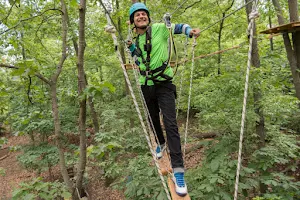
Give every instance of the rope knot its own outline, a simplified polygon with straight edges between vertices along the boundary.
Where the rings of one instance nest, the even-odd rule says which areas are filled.
[[[109,33],[115,33],[116,31],[115,27],[111,25],[106,25],[104,28],[105,31]]]
[[[256,9],[252,10],[252,11],[249,15],[249,20],[255,19],[259,17],[259,11],[258,13],[257,9]]]

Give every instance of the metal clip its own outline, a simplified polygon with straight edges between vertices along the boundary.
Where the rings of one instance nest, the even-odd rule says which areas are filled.
[[[170,22],[171,16],[169,13],[166,13],[163,17],[164,22],[165,20],[166,27],[170,29],[172,27],[171,24],[171,20]]]

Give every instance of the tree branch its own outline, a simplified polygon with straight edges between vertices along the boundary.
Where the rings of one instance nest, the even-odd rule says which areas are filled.
[[[67,56],[67,24],[68,20],[67,15],[67,9],[64,1],[62,0],[61,0],[62,8],[62,53],[60,61],[58,65],[57,64],[57,69],[56,73],[52,76],[51,80],[55,83],[62,70],[63,65],[65,60],[66,60]]]
[[[37,72],[35,74],[36,78],[37,77],[41,80],[43,81],[49,85],[52,83],[45,77],[41,74]],[[19,69],[19,67],[11,65],[3,64],[5,63],[0,63],[0,67],[4,68],[15,69]]]
[[[16,25],[10,28],[9,28],[2,32],[0,34],[1,35],[17,27],[23,22],[30,20],[43,15],[44,14],[49,11],[56,10],[61,12],[61,13],[63,12],[59,9],[51,8],[53,9],[48,9],[39,14],[25,19],[21,19]]]
[[[55,60],[53,56],[52,55],[44,45],[42,42],[41,38],[38,36],[38,31],[39,31],[41,27],[44,23],[45,22],[49,19],[54,16],[59,16],[55,14],[51,15],[43,19],[42,21],[38,26],[38,28],[35,33],[35,38],[36,36],[39,40],[42,46],[48,54],[52,59],[53,62]]]
[[[14,1],[8,12],[7,16],[6,16],[2,19],[1,19],[0,23],[1,25],[3,21],[7,20],[7,19],[11,13],[13,7],[16,3],[16,1]]]
[[[200,3],[202,0],[198,1],[197,1],[190,5],[186,7],[185,8],[183,12],[184,12],[188,9],[192,7],[198,3]]]

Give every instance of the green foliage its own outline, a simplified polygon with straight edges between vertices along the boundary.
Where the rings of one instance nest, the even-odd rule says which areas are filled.
[[[57,164],[59,160],[57,147],[49,145],[50,144],[41,144],[37,146],[32,146],[30,145],[23,148],[24,153],[18,156],[17,158],[18,160],[26,169],[36,171],[37,171],[39,175],[42,171],[44,171]]]
[[[93,135],[95,142],[87,148],[89,161],[103,168],[106,178],[111,178],[125,189],[127,198],[132,199],[165,199],[164,192],[153,167],[149,166],[150,158],[146,155],[148,151],[131,99],[125,95],[124,79],[110,34],[102,32],[106,22],[104,14],[94,0],[88,4],[88,12],[86,16],[86,35],[85,64],[88,86],[83,95],[92,97],[101,123],[100,132]],[[300,130],[298,100],[294,97],[295,93],[290,70],[283,46],[282,37],[273,37],[275,50],[269,51],[269,41],[266,36],[257,35],[261,65],[259,69],[251,69],[246,121],[243,157],[245,161],[241,172],[240,197],[252,197],[258,194],[259,183],[266,183],[271,190],[257,198],[267,200],[297,198],[298,183],[289,176],[298,169],[295,163],[299,155],[295,137],[285,136],[299,134]],[[59,1],[10,1],[1,1],[0,19],[3,19],[1,29],[0,51],[2,63],[16,65],[20,68],[16,70],[0,69],[0,121],[10,126],[15,135],[29,134],[36,145],[39,141],[44,141],[52,134],[54,129],[52,116],[49,87],[33,75],[37,72],[49,79],[55,72],[61,56],[61,14],[59,10]],[[201,167],[187,171],[187,181],[192,198],[201,199],[229,199],[233,191],[236,163],[236,156],[240,126],[247,58],[248,45],[242,45],[239,49],[195,61],[195,68],[191,106],[196,112],[197,121],[194,128],[203,131],[213,131],[218,133],[218,143],[209,144]],[[68,54],[57,85],[60,125],[63,133],[77,132],[77,120],[79,111],[77,90],[76,53],[70,39],[78,39],[78,0],[66,1],[69,16],[68,33]],[[206,0],[198,1],[191,5],[184,4],[180,7],[171,0],[147,2],[153,21],[159,21],[166,12],[172,13],[172,23],[187,23],[194,27],[207,27],[221,18],[231,1],[218,1],[217,7],[213,1]],[[245,32],[247,28],[246,10],[242,9],[224,20],[220,46],[223,49],[249,41]],[[57,163],[57,150],[53,147],[45,145],[25,147],[25,153],[18,158],[26,168],[40,172]],[[197,40],[198,44],[195,49],[195,56],[218,51],[218,43],[220,23],[204,31]],[[266,146],[260,149],[255,126],[259,118],[255,112],[253,93],[259,88],[263,96],[259,101],[264,116],[266,132]],[[131,4],[129,1],[119,1],[119,9],[114,3],[112,19],[118,24],[124,40],[127,29],[128,11]],[[268,17],[274,23],[277,18],[270,1],[262,1],[260,5],[260,18],[256,19],[258,32],[268,26]],[[183,67],[183,90],[181,102],[187,102],[191,61]],[[66,155],[68,164],[75,164],[79,159],[73,154],[78,152],[78,146],[70,145]],[[185,36],[176,35],[175,38],[180,58],[184,57],[183,44]],[[288,17],[288,1],[280,0],[283,10],[283,16]],[[235,1],[232,8],[228,10],[227,14],[241,6],[241,1]],[[29,198],[37,198],[37,193],[28,193],[24,193]],[[192,58],[191,45],[188,45],[188,59]],[[184,113],[187,108],[187,103],[179,106]],[[0,138],[0,148],[7,139]],[[175,76],[175,81],[179,87],[179,77]],[[86,121],[91,124],[89,116]]]
[[[7,138],[3,137],[1,137],[0,140],[0,150],[4,144],[5,145],[8,141]]]
[[[277,197],[273,198],[268,198],[260,197],[256,197],[251,200],[282,200],[282,199]]]
[[[147,149],[140,137],[141,132],[140,128],[134,128],[130,129],[129,120],[125,120],[127,114],[126,114],[128,99],[124,97],[123,101],[113,102],[112,107],[114,106],[114,103],[119,103],[120,108],[125,110],[121,111],[118,111],[114,109],[108,109],[101,113],[101,118],[103,118],[103,122],[100,128],[100,132],[95,134],[94,141],[95,139],[96,144],[87,148],[89,158],[97,160],[96,164],[101,167],[104,171],[104,176],[108,179],[113,179],[113,180],[122,176],[125,168],[127,168],[128,164],[128,159],[131,159],[133,156],[129,154],[134,154],[137,152],[143,153],[147,151]],[[109,103],[105,106],[109,107]]]
[[[192,170],[187,171],[187,177],[190,193],[191,198],[212,200],[215,199],[222,199],[226,200],[232,199],[232,195],[234,187],[237,161],[233,157],[232,152],[237,148],[237,142],[232,143],[235,139],[231,136],[224,136],[218,143],[213,145],[209,145],[209,149],[207,152],[206,158],[202,166]],[[251,177],[255,170],[243,166],[241,169],[239,189],[240,191],[247,190],[254,188],[258,186],[258,181]]]
[[[126,178],[123,179],[126,186],[125,195],[127,199],[137,199],[135,200],[146,199],[148,200],[153,199],[158,200],[162,200],[167,198],[160,179],[156,169],[154,166],[150,166],[151,158],[149,155],[140,155],[135,158],[130,160],[125,174],[124,172],[123,174]]]
[[[259,178],[261,182],[268,186],[272,190],[267,192],[264,196],[270,198],[276,197],[284,199],[292,199],[299,198],[300,194],[299,190],[300,182],[295,180],[293,177],[289,176],[286,172],[290,171],[292,173],[299,169],[295,162],[300,156],[299,152],[300,148],[296,143],[295,137],[282,134],[276,134],[269,136],[270,141],[265,147],[258,150],[254,152],[250,162],[248,166],[262,173]],[[280,169],[284,172],[277,172],[276,168]]]
[[[54,182],[43,182],[41,177],[34,179],[33,181],[20,183],[20,187],[14,190],[12,196],[12,200],[33,200],[39,198],[45,200],[49,200],[58,199],[62,198],[67,199],[71,197],[71,195],[67,190],[64,184],[56,181]]]

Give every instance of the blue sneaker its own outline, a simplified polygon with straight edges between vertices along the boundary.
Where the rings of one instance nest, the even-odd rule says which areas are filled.
[[[184,173],[182,172],[178,172],[174,173],[174,175],[172,179],[175,185],[175,190],[177,194],[178,195],[182,197],[186,195],[187,193],[187,187],[185,183],[184,177]]]
[[[161,145],[160,146],[158,145],[156,149],[156,157],[157,159],[161,159],[163,156],[163,154],[166,149],[166,144]]]

